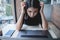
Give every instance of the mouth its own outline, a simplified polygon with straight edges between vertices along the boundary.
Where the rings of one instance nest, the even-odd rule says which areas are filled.
[[[29,16],[30,18],[34,18],[34,16]]]

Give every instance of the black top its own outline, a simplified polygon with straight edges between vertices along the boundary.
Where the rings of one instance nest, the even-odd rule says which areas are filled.
[[[23,23],[27,25],[34,26],[41,24],[42,26],[42,22],[40,13],[39,13],[34,17],[33,18],[29,17],[30,16],[26,13],[24,16]]]

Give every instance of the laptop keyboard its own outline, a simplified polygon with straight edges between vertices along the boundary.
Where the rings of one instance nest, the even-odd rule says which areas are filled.
[[[48,32],[49,31],[44,32],[46,31],[38,30],[21,30],[21,37],[43,37],[41,38],[45,37],[43,38],[48,38]],[[47,34],[45,34],[46,32]]]

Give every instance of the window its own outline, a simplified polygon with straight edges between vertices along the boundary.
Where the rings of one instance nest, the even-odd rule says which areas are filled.
[[[40,0],[38,1],[42,1],[46,4],[50,4],[51,2],[51,0]]]
[[[11,0],[7,0],[5,1],[9,4],[11,4]]]
[[[8,24],[14,24],[14,17],[12,9],[12,0],[0,0],[0,26],[4,26]]]

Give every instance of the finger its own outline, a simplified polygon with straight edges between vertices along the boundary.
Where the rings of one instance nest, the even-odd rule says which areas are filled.
[[[25,6],[25,3],[23,3],[22,6]]]
[[[44,2],[40,2],[40,6],[44,6]]]
[[[21,4],[22,7],[25,7],[26,5],[25,1],[24,3],[23,1]]]
[[[40,4],[44,4],[44,2],[40,2]]]

